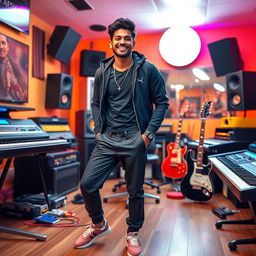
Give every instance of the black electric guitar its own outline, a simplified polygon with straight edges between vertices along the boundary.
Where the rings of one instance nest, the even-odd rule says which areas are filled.
[[[200,132],[199,143],[197,153],[197,159],[194,159],[191,155],[191,149],[187,153],[187,158],[188,170],[186,175],[183,179],[181,183],[181,187],[180,188],[183,195],[192,200],[201,201],[205,201],[210,200],[213,194],[213,186],[209,174],[211,170],[211,165],[209,162],[207,165],[203,164],[203,150],[204,138],[206,118],[209,114],[210,107],[212,102],[205,102],[202,108],[201,113],[201,127]]]

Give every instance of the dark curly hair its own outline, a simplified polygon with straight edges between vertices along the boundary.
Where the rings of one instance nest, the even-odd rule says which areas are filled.
[[[126,29],[131,31],[132,33],[132,38],[134,39],[136,35],[135,26],[134,22],[127,18],[118,18],[118,19],[113,22],[113,23],[108,26],[108,33],[110,37],[111,41],[113,39],[114,33],[116,30],[121,29]]]

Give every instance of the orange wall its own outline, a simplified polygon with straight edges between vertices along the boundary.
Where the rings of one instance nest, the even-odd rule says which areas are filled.
[[[242,57],[245,63],[244,70],[251,71],[256,71],[256,53],[255,49],[256,37],[256,26],[245,26],[241,27],[221,28],[213,29],[215,28],[205,29],[198,29],[197,31],[201,39],[202,45],[201,51],[197,59],[187,67],[200,66],[212,66],[211,58],[208,49],[207,44],[213,42],[229,37],[236,37],[239,45]],[[84,40],[80,42],[73,55],[71,63],[71,73],[75,78],[76,83],[74,84],[73,99],[72,108],[70,112],[70,124],[72,129],[75,130],[75,113],[77,110],[86,109],[86,77],[79,77],[79,67],[80,51],[83,49],[90,49],[90,40]],[[158,48],[158,43],[162,34],[158,33],[156,34],[150,34],[138,35],[135,50],[145,54],[149,61],[155,64],[160,69],[171,69],[173,67],[164,61],[161,57]],[[106,39],[92,40],[93,44],[93,50],[105,51],[107,56],[108,57],[112,55],[112,51],[109,47],[109,38]],[[256,111],[248,111],[247,116],[256,117]],[[237,115],[244,115],[241,110]]]

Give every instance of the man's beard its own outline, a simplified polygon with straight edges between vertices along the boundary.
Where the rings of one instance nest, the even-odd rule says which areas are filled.
[[[117,57],[123,58],[127,57],[131,55],[132,49],[130,48],[127,50],[128,51],[122,54],[118,53],[115,48],[112,48],[112,49],[114,53]]]

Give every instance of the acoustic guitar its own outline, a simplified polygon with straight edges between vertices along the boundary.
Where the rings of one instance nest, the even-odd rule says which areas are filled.
[[[180,144],[181,138],[182,123],[185,115],[189,108],[188,104],[185,109],[183,106],[184,110],[183,112],[182,109],[179,115],[179,119],[177,132],[175,138],[175,142],[172,142],[167,145],[167,150],[168,154],[166,158],[162,163],[162,171],[165,176],[170,178],[177,179],[184,177],[187,171],[187,163],[184,157],[187,151],[187,146],[181,147],[181,142]]]
[[[201,127],[200,132],[199,143],[197,151],[197,157],[198,158],[194,159],[191,154],[191,150],[188,151],[186,157],[188,165],[188,170],[186,176],[182,180],[180,188],[183,195],[188,198],[192,200],[201,201],[205,201],[210,200],[213,194],[213,187],[211,179],[209,174],[212,167],[211,163],[203,164],[203,150],[204,138],[205,130],[206,118],[209,114],[210,107],[212,102],[205,102],[202,108],[201,113]]]

